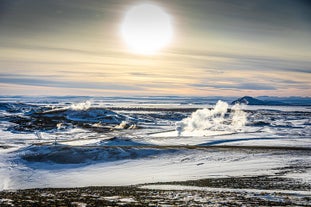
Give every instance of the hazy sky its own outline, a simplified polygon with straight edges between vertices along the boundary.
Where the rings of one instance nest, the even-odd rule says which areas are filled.
[[[246,95],[311,96],[311,1],[307,0],[164,0],[143,1],[124,0],[0,0],[0,95],[100,95],[104,96],[135,95],[201,95],[239,96]],[[174,33],[173,41],[158,54],[146,56],[131,53],[121,37],[120,28],[126,12],[134,5],[147,2],[160,6],[172,17]]]

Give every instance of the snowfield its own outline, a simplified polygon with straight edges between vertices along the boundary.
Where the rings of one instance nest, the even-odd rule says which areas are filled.
[[[275,176],[293,179],[298,182],[311,184],[310,176],[311,162],[311,108],[300,106],[283,107],[271,106],[231,106],[222,100],[212,105],[194,104],[189,100],[175,99],[149,103],[147,99],[137,99],[129,100],[113,99],[103,100],[99,98],[91,100],[77,100],[77,98],[41,100],[27,98],[18,100],[13,98],[0,100],[0,190],[54,187],[116,186],[161,182],[182,181],[209,178],[219,178],[257,176]]]

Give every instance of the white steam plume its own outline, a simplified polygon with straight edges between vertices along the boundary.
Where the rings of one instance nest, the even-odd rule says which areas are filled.
[[[69,108],[73,110],[87,110],[91,107],[91,103],[90,101],[86,101],[84,102],[83,102],[75,104],[71,104],[71,106]]]
[[[247,113],[245,112],[241,109],[241,105],[237,104],[236,104],[230,109],[232,110],[231,115],[231,125],[234,130],[237,131],[244,127],[247,122]]]
[[[228,103],[219,100],[213,109],[200,109],[192,113],[190,117],[184,119],[176,124],[177,125],[176,129],[178,133],[178,136],[181,136],[183,132],[202,132],[203,135],[205,130],[217,131],[237,131],[241,129],[246,124],[247,120],[247,113],[246,113],[240,109],[242,108],[238,105],[233,106],[230,114],[227,117],[226,115],[228,111]]]

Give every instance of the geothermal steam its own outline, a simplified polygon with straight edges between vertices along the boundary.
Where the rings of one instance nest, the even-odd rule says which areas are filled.
[[[70,105],[72,106],[68,107],[72,110],[82,111],[83,110],[87,110],[91,107],[91,103],[90,101],[86,101],[84,102],[73,104]]]
[[[232,132],[240,131],[245,125],[247,121],[247,113],[241,110],[240,105],[235,105],[231,108],[231,112],[228,114],[228,107],[229,107],[228,103],[219,100],[213,109],[200,109],[192,113],[190,117],[184,119],[176,124],[177,125],[176,129],[179,137],[185,132],[195,132],[204,135],[204,132],[208,130],[211,131],[234,131]]]

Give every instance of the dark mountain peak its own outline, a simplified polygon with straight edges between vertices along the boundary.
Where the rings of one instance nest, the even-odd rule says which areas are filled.
[[[262,100],[248,96],[245,96],[236,100],[231,103],[232,105],[237,104],[254,105],[290,105],[288,104],[283,102],[272,100]]]
[[[232,102],[233,106],[235,104],[239,104],[254,105],[266,105],[265,101],[260,100],[249,96],[245,96],[243,97],[238,99]]]

